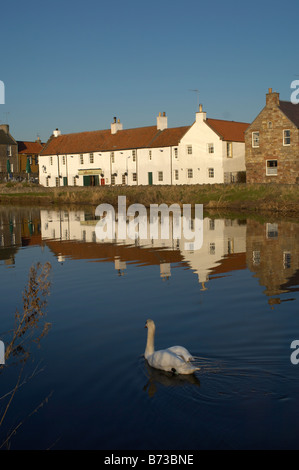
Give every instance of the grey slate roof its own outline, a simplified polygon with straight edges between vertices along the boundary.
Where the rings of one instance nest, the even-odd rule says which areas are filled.
[[[17,145],[15,140],[9,135],[11,134],[6,134],[1,128],[0,133],[0,145]]]
[[[299,127],[299,104],[294,104],[290,102],[286,101],[280,101],[279,107],[284,114],[295,124],[298,129]]]

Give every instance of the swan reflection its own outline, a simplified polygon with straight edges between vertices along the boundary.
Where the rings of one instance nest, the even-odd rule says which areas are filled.
[[[149,397],[153,397],[157,391],[157,387],[160,385],[167,387],[185,386],[188,385],[200,386],[200,382],[198,378],[194,374],[186,375],[175,374],[161,370],[156,369],[151,367],[145,359],[145,368],[148,379],[147,383],[144,385],[143,390],[148,392]]]

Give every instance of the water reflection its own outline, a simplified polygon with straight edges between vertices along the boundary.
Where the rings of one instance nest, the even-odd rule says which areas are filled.
[[[250,269],[260,284],[265,287],[264,293],[269,297],[269,303],[273,305],[282,301],[278,296],[287,292],[291,293],[299,290],[299,224],[293,221],[266,222],[262,223],[252,219],[230,219],[205,217],[203,223],[203,246],[198,250],[192,250],[191,244],[185,249],[185,239],[176,239],[173,235],[171,219],[168,239],[124,240],[119,241],[116,236],[113,242],[97,240],[95,228],[98,221],[94,214],[94,209],[62,210],[53,210],[30,208],[4,208],[0,208],[0,260],[7,265],[13,265],[19,248],[34,245],[48,246],[60,263],[70,259],[81,259],[99,262],[113,263],[116,274],[120,277],[126,277],[128,265],[145,266],[158,266],[161,279],[166,282],[171,280],[172,271],[176,265],[191,269],[197,277],[201,291],[207,290],[211,281],[216,278],[229,275],[232,271]]]
[[[157,391],[159,385],[166,387],[171,387],[184,386],[189,385],[200,386],[200,382],[198,378],[194,374],[188,375],[177,375],[167,372],[152,368],[145,360],[145,365],[146,373],[148,380],[142,389],[148,393],[149,397],[153,397]]]

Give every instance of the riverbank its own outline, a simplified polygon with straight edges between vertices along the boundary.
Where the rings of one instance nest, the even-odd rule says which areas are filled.
[[[159,204],[164,203],[168,205],[175,203],[180,204],[203,204],[206,210],[226,210],[251,213],[270,212],[299,216],[299,185],[253,184],[226,184],[204,185],[162,186],[154,186],[72,187],[46,188],[35,184],[7,183],[0,185],[0,205],[7,205],[61,205],[69,204],[76,205],[91,205],[95,206],[102,203],[107,203],[117,207],[119,195],[126,196],[127,204],[140,203],[147,207],[151,204]]]

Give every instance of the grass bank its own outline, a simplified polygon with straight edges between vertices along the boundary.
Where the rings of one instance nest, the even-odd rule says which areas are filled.
[[[180,204],[204,204],[205,210],[224,210],[254,212],[274,212],[282,214],[290,214],[299,215],[299,185],[253,184],[226,184],[204,185],[160,186],[143,186],[129,187],[125,186],[105,187],[73,187],[47,188],[35,185],[17,183],[13,184],[8,183],[0,185],[0,205],[12,204],[43,205],[59,205],[70,204],[91,205],[95,206],[101,203],[108,203],[116,206],[120,195],[126,196],[127,204],[138,203],[145,205],[166,203],[168,205],[175,203]]]

